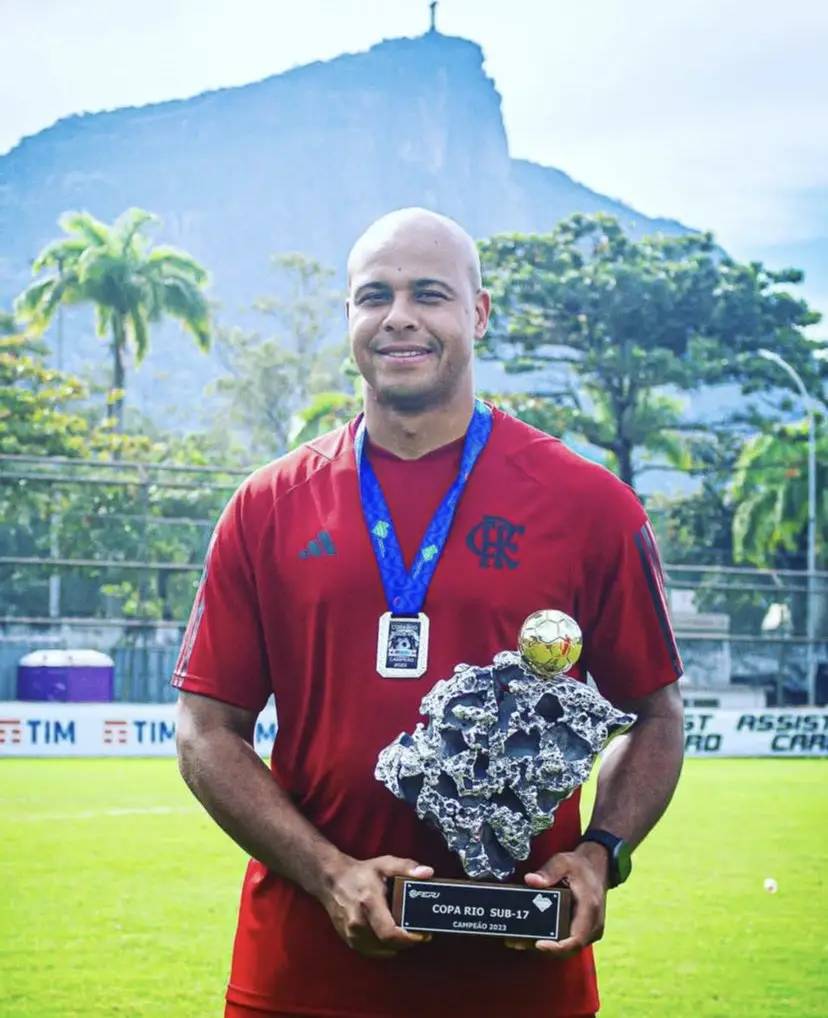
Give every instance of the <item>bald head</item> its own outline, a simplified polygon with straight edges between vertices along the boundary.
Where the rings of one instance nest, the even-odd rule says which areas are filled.
[[[482,288],[480,262],[475,242],[454,220],[421,208],[406,208],[389,214],[374,222],[355,243],[348,260],[348,297],[346,305],[352,354],[366,384],[367,406],[415,416],[437,407],[459,407],[468,409],[472,401],[474,344],[485,334],[490,310],[490,295]]]
[[[473,239],[460,225],[450,218],[423,208],[412,207],[397,210],[378,219],[360,236],[352,248],[348,258],[347,267],[349,287],[355,273],[364,265],[387,252],[409,249],[414,253],[431,251],[449,256],[456,266],[470,281],[473,293],[477,293],[482,288],[482,275],[478,249]]]

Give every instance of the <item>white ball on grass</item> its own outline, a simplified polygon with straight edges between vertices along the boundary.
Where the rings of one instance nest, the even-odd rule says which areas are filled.
[[[772,894],[777,892],[778,888],[777,882],[772,878],[766,878],[764,882],[764,887],[765,891]]]

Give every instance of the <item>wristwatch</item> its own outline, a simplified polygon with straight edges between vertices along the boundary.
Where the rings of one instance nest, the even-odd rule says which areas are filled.
[[[625,882],[629,876],[632,868],[631,851],[628,843],[607,831],[596,828],[588,828],[581,837],[581,842],[595,842],[606,848],[609,858],[609,887],[613,888]]]

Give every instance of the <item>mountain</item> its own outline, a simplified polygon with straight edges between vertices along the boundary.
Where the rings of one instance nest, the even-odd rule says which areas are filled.
[[[70,117],[25,140],[0,159],[0,306],[7,303],[29,282],[31,259],[57,233],[56,220],[66,209],[84,209],[109,222],[131,205],[160,214],[164,224],[157,239],[184,247],[209,267],[224,322],[241,323],[252,300],[274,290],[270,256],[295,250],[310,255],[341,272],[352,240],[377,216],[403,205],[423,205],[455,217],[477,238],[501,231],[544,231],[572,212],[604,211],[619,216],[633,232],[682,232],[680,223],[648,219],[627,206],[589,190],[560,171],[510,157],[496,84],[485,74],[482,48],[467,40],[431,32],[418,38],[386,40],[367,51],[309,65],[244,86],[219,90],[184,100]],[[200,356],[175,328],[166,328],[153,337],[153,351],[140,370],[129,377],[129,401],[152,413],[173,404],[198,405],[204,384],[219,371],[214,359]],[[73,370],[107,356],[93,332],[91,315],[79,310],[66,315],[64,365]]]

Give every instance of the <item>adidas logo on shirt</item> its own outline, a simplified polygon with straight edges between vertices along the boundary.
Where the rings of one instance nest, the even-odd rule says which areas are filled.
[[[336,549],[333,541],[327,531],[320,531],[317,535],[315,539],[311,540],[306,547],[299,552],[299,557],[305,559],[313,557],[336,555]]]

